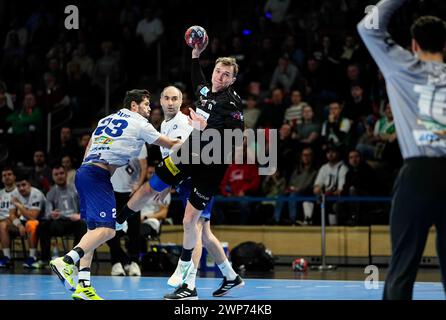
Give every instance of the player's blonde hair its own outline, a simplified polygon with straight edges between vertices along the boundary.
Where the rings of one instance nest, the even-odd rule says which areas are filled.
[[[219,63],[221,63],[226,66],[232,66],[233,68],[234,77],[236,77],[239,71],[239,67],[237,63],[235,58],[229,57],[221,57],[216,60],[215,65],[216,65]]]

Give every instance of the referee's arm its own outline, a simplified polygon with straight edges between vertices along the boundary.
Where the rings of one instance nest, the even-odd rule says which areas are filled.
[[[415,58],[411,53],[395,43],[387,30],[391,18],[395,11],[403,5],[407,0],[382,0],[373,8],[357,26],[358,32],[371,55],[374,59],[384,76],[388,76],[402,70],[407,70],[409,64],[414,62]]]

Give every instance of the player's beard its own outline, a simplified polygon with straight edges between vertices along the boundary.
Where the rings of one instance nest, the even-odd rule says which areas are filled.
[[[142,116],[148,120],[149,120],[150,114],[150,110],[146,111],[145,112],[144,107],[142,107],[138,106],[138,113]]]

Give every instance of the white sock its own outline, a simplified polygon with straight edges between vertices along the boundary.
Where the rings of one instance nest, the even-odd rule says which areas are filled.
[[[72,250],[66,254],[67,256],[71,257],[72,261],[73,259],[73,264],[76,264],[80,259],[78,252],[74,250]]]
[[[81,269],[78,274],[78,279],[80,284],[84,287],[92,286],[91,285],[90,278],[91,272],[89,268],[85,268],[89,270],[87,270]]]
[[[231,281],[235,279],[237,275],[230,264],[228,259],[227,259],[222,263],[218,265],[218,266],[223,275],[224,276],[229,280]]]
[[[36,258],[36,254],[37,250],[36,248],[31,248],[29,249],[30,257]]]
[[[188,289],[192,290],[196,287],[195,286],[197,271],[197,267],[196,269],[193,265],[192,267],[193,269],[189,275],[186,279],[185,282],[187,285]]]
[[[11,257],[10,252],[10,248],[5,248],[1,249],[3,250],[3,255],[6,257],[10,259]]]

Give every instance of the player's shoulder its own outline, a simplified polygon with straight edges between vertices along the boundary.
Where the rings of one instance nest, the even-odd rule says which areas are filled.
[[[230,87],[229,87],[225,90],[228,101],[232,104],[238,108],[241,108],[242,106],[242,99],[234,89],[231,85]]]
[[[43,192],[39,189],[35,187],[31,187],[31,191],[30,195],[31,197],[40,198],[45,198],[45,196]]]

